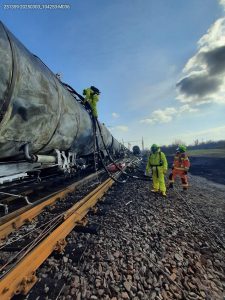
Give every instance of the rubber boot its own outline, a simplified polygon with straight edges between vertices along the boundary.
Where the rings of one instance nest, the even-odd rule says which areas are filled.
[[[166,198],[167,197],[166,192],[161,192],[161,195]]]
[[[151,192],[154,193],[158,193],[159,191],[155,189],[152,189]]]
[[[168,187],[169,189],[173,189],[173,183],[170,183]]]

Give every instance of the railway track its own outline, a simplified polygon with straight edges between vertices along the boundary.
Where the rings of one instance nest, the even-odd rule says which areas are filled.
[[[14,182],[0,186],[0,206],[5,210],[0,212],[0,217],[12,212],[28,204],[31,204],[36,201],[41,197],[45,197],[46,193],[51,193],[56,192],[59,187],[62,189],[73,182],[78,179],[77,175],[70,178],[65,178],[64,174],[53,173],[53,174],[45,176],[33,178],[27,178],[21,182]],[[82,179],[90,173],[83,174]]]
[[[86,225],[86,217],[88,213],[96,204],[100,198],[104,195],[114,182],[112,179],[109,178],[99,185],[87,195],[67,209],[59,213],[53,209],[53,215],[46,214],[49,218],[42,223],[36,230],[31,226],[31,231],[24,234],[25,240],[18,238],[16,241],[17,243],[15,248],[6,243],[1,245],[1,251],[5,249],[7,259],[2,260],[0,270],[0,299],[4,300],[12,297],[17,294],[27,294],[37,280],[35,273],[39,267],[48,257],[54,251],[62,252],[66,244],[66,236],[73,230],[75,226],[82,225]],[[62,199],[76,188],[78,183],[76,183],[61,191],[53,195],[47,201],[42,201],[30,209],[18,214],[7,221],[8,215],[5,219],[6,222],[0,227],[2,237],[11,231],[16,229],[26,222],[39,214],[43,209],[47,205],[53,204],[58,199]],[[122,173],[118,172],[114,175],[117,179]],[[64,208],[68,207],[66,204]]]
[[[5,239],[8,235],[19,228],[24,224],[30,221],[38,215],[48,206],[53,205],[58,201],[63,199],[70,193],[74,192],[78,188],[99,176],[104,171],[100,171],[100,172],[92,174],[88,176],[77,182],[75,182],[60,190],[44,197],[32,203],[31,205],[25,206],[1,218],[0,219],[0,241]]]

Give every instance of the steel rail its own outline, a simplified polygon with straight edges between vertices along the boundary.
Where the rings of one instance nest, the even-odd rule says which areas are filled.
[[[43,190],[47,187],[48,187],[50,182],[51,186],[54,182],[52,181],[56,179],[53,176],[46,176],[41,178],[41,182],[38,182],[36,178],[36,180],[32,180],[20,183],[19,183],[15,186],[4,187],[3,189],[0,189],[0,193],[3,197],[0,198],[0,203],[9,203],[14,202],[18,200],[18,198],[25,198],[25,196],[35,193],[38,190]],[[18,190],[15,192],[11,192],[11,196],[9,193],[10,190],[14,190],[12,191]],[[63,178],[60,175],[57,179]],[[21,185],[22,185],[19,190],[17,188]],[[29,184],[33,183],[33,185],[32,186]],[[15,195],[15,193],[19,194],[20,195]],[[5,189],[8,192],[4,192]]]
[[[36,232],[40,231],[42,227],[49,225],[47,224],[52,223],[52,220],[50,220],[45,223],[41,224],[41,225],[36,227],[36,226],[31,230],[25,233],[26,234],[19,235],[21,236],[14,238],[16,239],[12,239],[1,245],[0,246],[0,250],[4,249],[6,247],[14,243],[24,239],[27,235],[28,236],[33,233]],[[53,220],[55,220],[54,218]]]
[[[77,188],[86,183],[92,179],[96,177],[96,173],[94,173],[77,182],[76,182],[61,190],[45,197],[39,200],[28,206],[26,206],[1,218],[0,219],[0,241],[5,239],[9,234],[21,227],[25,223],[30,221],[42,212],[44,208],[48,206],[53,205],[56,201],[64,199],[69,193],[74,192]],[[102,173],[102,171],[99,172]]]
[[[10,256],[10,258],[0,269],[0,279],[5,276],[8,272],[15,267],[22,258],[26,256],[27,252],[28,253],[41,241],[54,229],[60,224],[62,220],[62,216],[60,215],[55,218],[56,219],[51,220],[43,230],[39,233],[37,237],[36,237],[30,242],[16,253],[14,256]]]
[[[0,300],[6,300],[10,299],[16,294],[27,294],[28,292],[36,282],[37,278],[35,272],[38,268],[48,257],[54,250],[62,251],[66,244],[65,238],[73,229],[77,225],[84,219],[90,209],[95,206],[98,201],[113,184],[115,182],[109,178],[101,184],[84,198],[78,202],[64,214],[64,221],[55,229],[39,244],[20,261],[9,273],[2,277],[0,284]]]

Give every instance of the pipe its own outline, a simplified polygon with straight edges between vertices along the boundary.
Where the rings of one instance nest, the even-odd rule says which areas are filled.
[[[35,156],[31,154],[30,156],[29,149],[29,143],[26,143],[23,148],[24,148],[24,152],[25,158],[28,162],[35,162]]]
[[[39,155],[34,155],[29,153],[29,143],[28,143],[24,145],[24,149],[25,159],[30,162],[32,163],[36,162],[43,163],[56,163],[57,159],[55,156]]]
[[[57,159],[55,156],[39,155],[35,155],[36,161],[36,162],[45,163],[56,163]]]

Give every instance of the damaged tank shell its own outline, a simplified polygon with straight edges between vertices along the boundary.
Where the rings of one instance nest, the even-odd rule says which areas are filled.
[[[0,159],[23,158],[23,153],[20,148],[25,144],[29,143],[29,148],[31,153],[45,154],[51,154],[55,148],[61,151],[71,150],[78,156],[88,155],[93,152],[93,135],[92,122],[89,114],[86,110],[70,93],[42,61],[27,50],[0,21],[0,72],[1,76],[0,83]],[[105,126],[101,125],[103,137],[107,147],[119,151],[121,146],[113,137]],[[100,139],[99,139],[100,148],[104,148]]]

